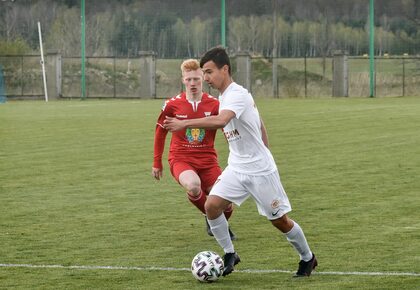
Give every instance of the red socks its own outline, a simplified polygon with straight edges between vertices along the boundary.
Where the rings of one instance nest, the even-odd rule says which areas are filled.
[[[204,214],[205,214],[205,209],[204,205],[206,201],[207,197],[206,195],[202,190],[198,196],[194,196],[189,192],[187,192],[187,195],[190,202],[195,206]]]

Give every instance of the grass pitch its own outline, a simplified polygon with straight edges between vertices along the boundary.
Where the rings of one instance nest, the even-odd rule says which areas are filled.
[[[163,101],[143,101],[115,100],[105,101],[9,102],[0,106],[0,288],[22,289],[342,289],[414,289],[420,285],[420,214],[420,179],[420,98],[377,98],[373,99],[330,99],[256,100],[267,128],[272,151],[280,170],[282,180],[294,208],[290,216],[301,225],[320,264],[315,274],[308,279],[294,280],[290,274],[297,269],[298,256],[280,233],[258,214],[252,200],[237,208],[231,220],[231,226],[239,238],[234,244],[242,260],[233,274],[214,283],[205,285],[195,281],[188,269],[195,253],[208,249],[223,254],[213,238],[207,236],[203,217],[187,200],[183,191],[170,175],[166,161],[164,179],[159,182],[151,178],[154,124]],[[227,164],[227,144],[218,133],[217,146],[222,167]]]

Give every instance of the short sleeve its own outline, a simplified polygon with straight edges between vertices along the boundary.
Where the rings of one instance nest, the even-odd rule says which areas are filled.
[[[225,95],[221,103],[220,104],[220,110],[218,111],[226,110],[234,111],[236,118],[239,118],[245,110],[247,105],[248,99],[248,95],[240,91],[237,91],[233,90],[233,91]]]
[[[173,116],[172,111],[172,107],[170,103],[170,100],[166,100],[163,105],[162,108],[161,112],[158,118],[157,123],[159,126],[163,127],[164,121],[166,116],[172,117]]]

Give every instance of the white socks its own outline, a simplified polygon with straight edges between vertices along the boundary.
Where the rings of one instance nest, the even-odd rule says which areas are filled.
[[[224,214],[221,214],[219,217],[213,220],[208,220],[211,230],[215,238],[219,244],[223,249],[225,253],[233,253],[234,251],[234,247],[230,237],[228,227],[228,223],[226,219]]]
[[[300,259],[305,261],[306,262],[312,259],[312,253],[307,242],[304,234],[303,231],[299,225],[295,222],[294,221],[294,225],[292,229],[287,233],[285,235],[287,239],[293,246],[296,250],[300,256]]]
[[[223,213],[219,217],[213,220],[208,220],[211,230],[214,236],[218,243],[223,249],[225,253],[234,253],[234,247],[230,237],[228,227],[228,223]],[[312,253],[307,242],[303,231],[299,225],[295,221],[293,228],[287,233],[285,235],[287,239],[297,251],[299,255],[301,260],[308,261],[312,259]]]

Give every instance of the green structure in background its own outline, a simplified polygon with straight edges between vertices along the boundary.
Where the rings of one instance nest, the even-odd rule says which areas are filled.
[[[374,15],[374,0],[369,0],[369,68],[369,87],[370,85],[369,96],[371,97],[375,97],[376,86],[375,63],[375,55],[374,42],[375,38],[374,31],[375,26]],[[87,98],[86,87],[86,72],[85,37],[85,0],[80,0],[81,18],[81,82],[80,86],[81,90],[81,98],[82,100]],[[226,0],[221,0],[220,5],[220,22],[221,26],[220,33],[220,45],[224,47],[228,46],[227,45],[226,40]],[[277,42],[274,40],[275,44]],[[277,47],[274,49],[277,50]]]
[[[225,0],[221,0],[221,45],[224,47],[226,47],[226,13],[225,4]]]
[[[0,66],[0,103],[5,103],[7,99],[6,97],[5,90],[5,84],[3,76],[3,69],[1,65]]]
[[[85,0],[81,0],[81,98],[82,100],[86,98],[86,92],[85,71]]]
[[[369,51],[370,71],[370,97],[374,97],[375,95],[375,73],[374,52],[374,0],[370,0],[369,11],[369,25],[370,29],[369,38]]]

